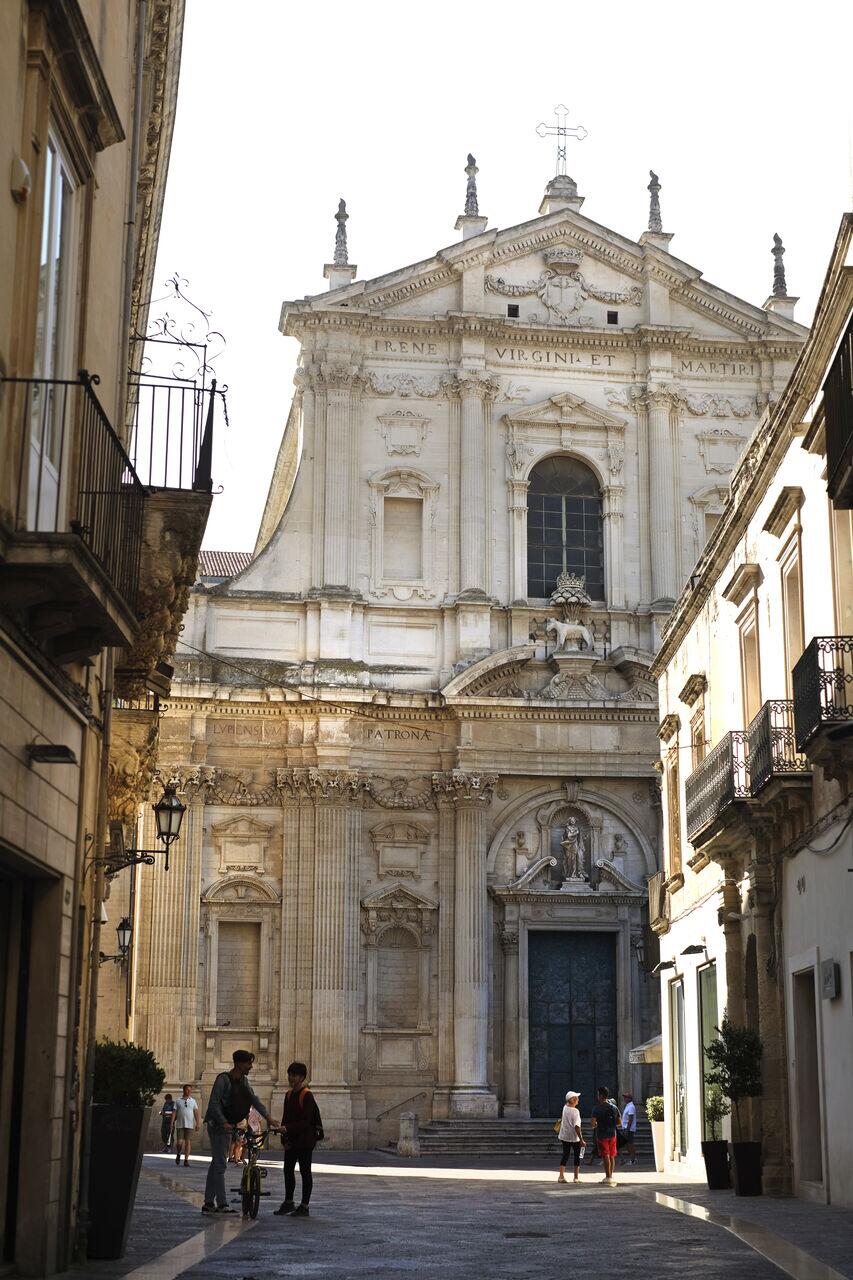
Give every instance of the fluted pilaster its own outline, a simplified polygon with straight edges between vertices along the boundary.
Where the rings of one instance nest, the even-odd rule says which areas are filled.
[[[675,390],[669,386],[659,385],[648,388],[649,492],[649,508],[651,551],[652,593],[654,601],[674,600],[679,593],[677,523],[678,509],[675,482],[675,460],[671,424],[671,419],[676,396]]]
[[[487,582],[486,531],[486,496],[487,422],[488,404],[495,393],[495,381],[489,376],[466,372],[459,376],[457,384],[461,403],[460,462],[460,586],[462,591],[485,591]]]
[[[321,1085],[341,1085],[355,1080],[357,1073],[358,931],[358,861],[360,830],[360,810],[343,804],[318,801],[315,810],[315,887],[313,956],[312,1080]]]
[[[517,929],[504,929],[501,934],[504,965],[503,1056],[503,1105],[504,1115],[518,1113],[520,1105],[519,1092],[519,952]]]

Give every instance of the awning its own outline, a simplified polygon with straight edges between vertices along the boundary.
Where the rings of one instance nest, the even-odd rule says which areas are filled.
[[[654,1037],[629,1051],[629,1062],[636,1065],[658,1063],[662,1063],[662,1038],[660,1034]]]

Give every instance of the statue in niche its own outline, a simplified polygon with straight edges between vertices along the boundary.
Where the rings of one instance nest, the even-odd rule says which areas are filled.
[[[564,879],[569,881],[584,879],[582,837],[576,820],[571,816],[566,823],[561,844],[563,852]]]

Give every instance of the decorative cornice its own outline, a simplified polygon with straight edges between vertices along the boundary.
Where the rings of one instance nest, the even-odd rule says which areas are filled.
[[[780,537],[788,525],[791,519],[801,507],[805,498],[803,489],[798,486],[783,486],[763,525],[763,530],[776,537]]]
[[[690,675],[678,695],[679,700],[688,707],[692,707],[707,690],[708,684],[705,673],[696,673]]]
[[[658,727],[658,736],[661,741],[668,744],[677,733],[680,729],[680,719],[676,713],[670,713],[661,721]]]
[[[722,592],[723,597],[738,607],[748,595],[756,590],[763,580],[763,573],[759,565],[752,563],[742,563],[734,572],[728,583]]]

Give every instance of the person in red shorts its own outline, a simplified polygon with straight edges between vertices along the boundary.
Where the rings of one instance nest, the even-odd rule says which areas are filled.
[[[600,1086],[597,1091],[597,1102],[592,1111],[592,1125],[598,1150],[603,1160],[605,1172],[604,1184],[612,1187],[618,1185],[613,1175],[617,1150],[617,1127],[622,1123],[618,1108],[609,1098],[609,1089],[605,1086]]]

